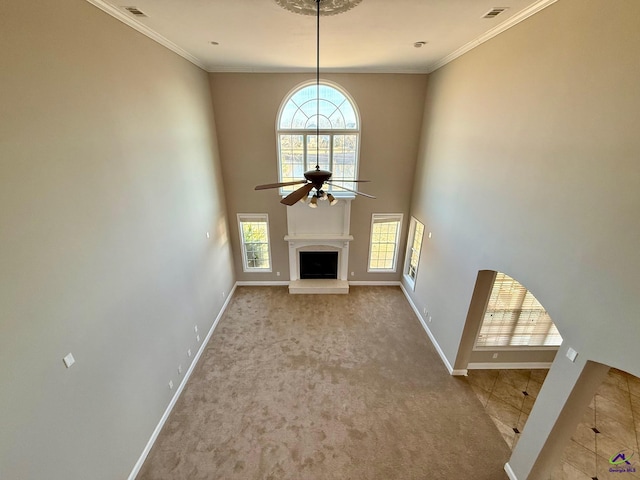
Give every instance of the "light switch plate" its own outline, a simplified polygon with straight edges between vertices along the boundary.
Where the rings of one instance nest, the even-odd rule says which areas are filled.
[[[70,368],[75,362],[75,360],[72,354],[73,353],[70,353],[63,358],[64,365],[65,363],[66,368]]]
[[[570,347],[569,347],[566,354],[567,358],[573,362],[575,362],[576,358],[577,358],[578,352],[574,349]]]

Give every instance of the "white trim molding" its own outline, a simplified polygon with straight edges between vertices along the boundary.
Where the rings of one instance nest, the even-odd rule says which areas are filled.
[[[471,50],[509,29],[556,2],[558,0],[540,0],[524,9],[489,31],[469,42],[443,58],[432,64],[427,69],[428,74],[447,64]]]
[[[457,376],[462,375],[466,375],[467,371],[465,370],[454,370],[453,366],[452,366],[441,348],[432,333],[428,327],[426,322],[406,290],[403,284],[401,282],[400,287],[404,294],[406,298],[420,322],[423,328],[429,337],[431,341],[448,371],[450,375]]]
[[[470,363],[466,366],[468,370],[483,369],[500,369],[504,370],[511,369],[550,369],[553,362],[506,362],[502,363],[492,362],[477,362],[475,363]]]
[[[200,358],[218,323],[225,312],[228,305],[236,289],[236,283],[234,285],[226,298],[208,333],[202,342],[198,351],[185,374],[183,379],[164,412],[139,458],[128,477],[128,480],[135,480],[157,438],[182,392]]]
[[[508,462],[504,465],[504,469],[508,476],[510,480],[518,480],[516,476]]]
[[[88,2],[158,43],[184,58],[195,65],[208,72],[282,73],[289,73],[312,72],[310,68],[294,67],[266,67],[256,68],[249,66],[230,67],[219,65],[206,65],[201,60],[129,15],[120,9],[103,0],[85,0]],[[421,74],[430,73],[452,61],[485,42],[532,16],[558,0],[540,0],[516,14],[482,35],[464,45],[448,55],[424,68],[392,68],[360,67],[338,68],[326,70],[325,73],[380,73]]]
[[[234,288],[237,286],[288,286],[290,281],[236,281]]]
[[[129,15],[120,9],[102,0],[85,0],[88,2],[146,36],[179,55],[200,68],[206,70],[205,65],[199,59],[169,40]]]

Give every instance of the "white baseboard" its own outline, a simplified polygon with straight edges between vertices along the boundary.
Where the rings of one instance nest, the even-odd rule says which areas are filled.
[[[130,474],[127,480],[135,480],[157,438],[170,414],[190,377],[218,323],[225,311],[235,291],[237,284],[234,284],[204,340],[185,374],[183,379],[153,432],[143,451]]]
[[[504,465],[504,469],[508,476],[510,480],[518,480],[516,476],[508,462]]]
[[[510,363],[506,362],[502,363],[486,362],[478,362],[474,363],[470,363],[466,366],[468,370],[481,369],[501,369],[505,370],[510,369],[550,369],[552,364],[551,362],[514,362]]]
[[[457,372],[463,372],[463,370],[454,370],[432,333],[428,327],[426,322],[420,313],[418,309],[409,295],[402,283],[400,283],[400,287],[413,310],[437,351],[441,358],[450,375],[466,375],[466,369],[463,374]]]
[[[291,283],[288,281],[237,281],[235,285],[238,286],[287,286]],[[401,281],[348,281],[349,285],[356,286],[401,286]]]

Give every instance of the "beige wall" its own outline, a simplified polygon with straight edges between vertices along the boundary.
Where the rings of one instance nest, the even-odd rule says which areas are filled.
[[[205,336],[222,305],[221,291],[230,292],[233,276],[207,74],[82,0],[3,2],[0,15],[0,255],[0,479],[123,479],[129,474],[174,393],[168,389],[168,380],[180,384],[177,367],[189,368],[188,347],[197,352],[194,324]],[[66,370],[61,359],[72,351],[77,364]]]
[[[539,13],[430,75],[422,140],[411,210],[434,236],[425,243],[414,298],[420,310],[426,305],[434,317],[430,328],[451,363],[455,360],[478,270],[489,269],[505,272],[527,287],[549,311],[565,341],[557,357],[541,395],[527,426],[511,461],[519,478],[525,478],[548,433],[588,359],[640,375],[640,301],[636,291],[640,281],[640,225],[637,220],[640,203],[640,91],[636,85],[640,74],[640,3],[634,0],[560,0]],[[569,345],[580,353],[575,365],[564,356]]]
[[[219,141],[229,218],[235,220],[236,213],[269,213],[273,269],[272,273],[243,273],[242,268],[237,226],[231,225],[231,236],[238,280],[253,281],[268,281],[289,280],[288,248],[283,238],[286,233],[286,207],[279,202],[278,190],[253,191],[255,185],[278,181],[275,127],[278,110],[285,96],[300,83],[313,79],[311,74],[212,74],[210,78]],[[359,177],[373,181],[361,187],[362,191],[375,195],[376,200],[359,197],[352,202],[351,221],[351,234],[355,237],[350,247],[349,271],[356,274],[348,280],[382,281],[399,280],[401,268],[396,274],[367,273],[371,213],[405,213],[403,240],[405,240],[414,169],[418,146],[427,80],[425,75],[325,74],[320,77],[335,82],[347,90],[356,103],[360,112],[362,125]],[[402,244],[400,261],[405,250]],[[315,212],[309,208],[309,216]]]

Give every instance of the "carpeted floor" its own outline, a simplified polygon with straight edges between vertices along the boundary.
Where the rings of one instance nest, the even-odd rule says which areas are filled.
[[[508,478],[502,469],[509,456],[509,449],[465,379],[450,376],[399,288],[395,287],[352,287],[349,295],[289,295],[286,287],[239,287],[139,474],[138,480],[225,479],[368,480],[413,479],[500,480]]]

